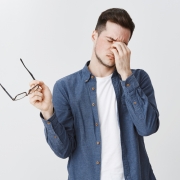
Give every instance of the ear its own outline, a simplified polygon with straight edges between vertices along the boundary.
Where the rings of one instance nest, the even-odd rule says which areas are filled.
[[[98,36],[98,34],[96,30],[95,29],[92,33],[92,36],[91,37],[93,42],[95,42],[97,40]]]

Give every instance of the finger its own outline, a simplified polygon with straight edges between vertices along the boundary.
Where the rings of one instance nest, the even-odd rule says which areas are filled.
[[[36,91],[34,92],[29,94],[29,97],[32,98],[36,96],[42,97],[43,99],[43,94],[40,92]]]
[[[39,84],[39,85],[43,90],[45,87],[45,85],[43,81],[35,80],[33,80],[29,83],[30,87],[34,87],[35,85]]]
[[[28,84],[31,86],[36,85],[34,84],[39,84],[41,82],[38,80],[33,80]]]
[[[128,52],[125,44],[124,43],[120,43],[121,48],[124,54],[128,54]]]
[[[125,43],[120,43],[122,49],[125,55],[128,55],[132,52],[130,50]]]
[[[34,104],[36,100],[37,101],[42,101],[43,99],[43,94],[37,91],[38,92],[35,92],[31,94],[29,94],[29,100],[31,104]]]
[[[37,87],[39,88],[35,91],[42,92],[42,88],[41,87]]]
[[[117,50],[114,48],[109,49],[112,51],[115,57],[115,60],[119,58],[119,54]]]
[[[127,45],[126,48],[126,49],[129,55],[131,55],[131,51],[128,47]]]
[[[127,53],[125,48],[123,44],[124,43],[118,42],[114,42],[112,45],[113,48],[114,46],[117,50],[120,56],[122,56]]]
[[[42,88],[38,85],[40,84],[38,84],[34,86],[29,90],[29,94],[34,92],[37,91],[41,92]]]
[[[30,98],[30,103],[33,105],[37,103],[38,102],[42,102],[43,98],[39,96],[35,96],[32,98]]]

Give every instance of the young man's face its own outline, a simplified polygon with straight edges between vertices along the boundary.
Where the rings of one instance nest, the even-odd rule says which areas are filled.
[[[127,46],[131,35],[130,29],[123,28],[123,27],[117,24],[107,21],[106,25],[106,29],[102,31],[98,38],[98,34],[95,30],[92,35],[92,39],[94,43],[94,52],[97,60],[103,65],[109,68],[111,68],[115,66],[115,62],[114,55],[110,49],[112,48],[111,46],[113,42],[124,42]]]

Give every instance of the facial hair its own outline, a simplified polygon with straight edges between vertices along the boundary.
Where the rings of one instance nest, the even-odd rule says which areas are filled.
[[[112,68],[116,65],[115,64],[111,66],[107,64],[105,64],[101,58],[97,55],[96,48],[95,49],[95,55],[99,62],[100,63],[104,66],[108,68]]]

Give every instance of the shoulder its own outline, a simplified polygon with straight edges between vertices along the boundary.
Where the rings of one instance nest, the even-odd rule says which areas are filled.
[[[59,80],[56,81],[54,87],[63,88],[73,88],[73,86],[77,85],[82,79],[82,70],[78,70],[80,71],[75,72],[64,77],[59,79]]]
[[[131,69],[132,73],[136,76],[140,76],[147,75],[149,74],[144,70],[142,69]]]
[[[148,74],[145,70],[141,69],[131,69],[131,70],[133,74],[136,78],[138,81],[143,81],[145,79],[149,79],[150,81],[150,78]]]

